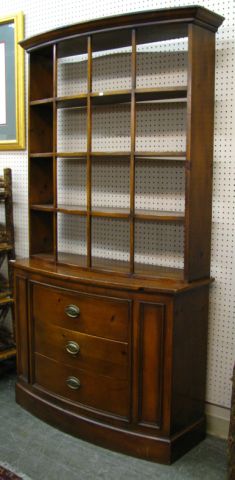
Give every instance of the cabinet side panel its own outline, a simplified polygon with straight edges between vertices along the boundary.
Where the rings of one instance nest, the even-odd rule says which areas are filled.
[[[208,309],[208,287],[204,287],[181,295],[175,299],[173,353],[173,381],[172,404],[172,433],[179,431],[189,426],[194,422],[198,421],[204,416],[204,410],[206,379],[207,341]]]
[[[164,305],[159,305],[148,303],[141,303],[140,314],[140,355],[141,359],[140,384],[140,392],[139,419],[140,423],[154,424],[160,426],[162,418],[162,406],[163,384],[163,345],[164,323]]]
[[[210,275],[210,256],[211,222],[212,180],[213,145],[214,111],[214,75],[215,53],[215,34],[195,25],[189,25],[188,75],[187,140],[187,159],[189,167],[186,171],[186,201],[185,250],[185,278],[190,281],[194,279],[203,278]]]
[[[28,339],[29,341],[28,328],[27,301],[27,280],[22,276],[16,274],[15,279],[15,298],[16,328],[17,355],[17,365],[18,375],[24,378],[28,383],[29,379],[29,364],[28,362],[29,356]]]

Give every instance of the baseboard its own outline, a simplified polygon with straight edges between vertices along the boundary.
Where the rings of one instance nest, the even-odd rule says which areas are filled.
[[[208,434],[219,437],[224,439],[228,439],[229,424],[230,420],[230,409],[222,407],[207,403],[206,406],[206,430]]]

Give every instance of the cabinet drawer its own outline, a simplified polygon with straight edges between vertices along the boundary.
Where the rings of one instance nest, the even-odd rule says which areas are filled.
[[[35,351],[43,355],[63,363],[74,368],[80,368],[95,373],[124,379],[128,379],[128,347],[127,343],[120,342],[93,336],[78,332],[69,330],[52,325],[47,325],[41,322],[35,330],[34,338],[35,340]]]
[[[37,284],[33,285],[33,315],[35,323],[39,322],[48,324],[52,324],[63,327],[67,329],[81,332],[96,336],[99,336],[124,342],[128,340],[130,305],[130,301],[119,299],[73,292]],[[74,313],[74,317],[71,317],[74,308],[70,306],[75,306]]]
[[[84,405],[90,407],[124,417],[128,417],[129,412],[128,407],[129,400],[128,383],[126,380],[115,379],[107,376],[98,375],[75,368],[71,367],[47,358],[35,353],[35,383],[53,393]],[[69,377],[74,377],[80,381],[80,388],[74,390],[69,387],[67,383]]]

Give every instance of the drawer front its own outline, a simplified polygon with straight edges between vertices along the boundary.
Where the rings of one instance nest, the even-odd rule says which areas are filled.
[[[106,297],[73,292],[68,291],[57,288],[34,284],[33,287],[33,315],[35,323],[37,322],[55,325],[71,330],[87,333],[94,336],[98,336],[124,342],[128,341],[129,331],[130,301],[114,298],[116,299]]]
[[[65,364],[74,368],[80,368],[98,374],[112,376],[115,378],[128,379],[128,347],[127,343],[119,342],[101,338],[74,331],[69,330],[52,325],[47,325],[42,322],[38,322],[35,329],[34,339],[35,349],[36,352]]]
[[[77,368],[73,368],[35,353],[35,383],[46,389],[48,391],[86,406],[126,418],[130,415],[128,407],[129,401],[128,382],[125,380],[112,378],[107,376],[98,375],[86,372]],[[75,380],[80,382],[79,388],[73,389],[67,385],[70,378],[72,386],[76,388]]]

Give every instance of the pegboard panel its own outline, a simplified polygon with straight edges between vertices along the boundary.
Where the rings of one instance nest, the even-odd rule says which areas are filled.
[[[235,311],[235,274],[234,233],[235,201],[234,194],[235,174],[234,151],[234,104],[235,21],[234,0],[204,0],[202,5],[224,16],[226,20],[218,31],[216,45],[215,106],[214,169],[213,202],[212,254],[211,267],[215,282],[211,290],[211,300],[209,322],[208,360],[207,383],[207,400],[218,405],[230,407],[231,393],[231,376],[234,359],[235,331],[234,315]],[[121,0],[115,3],[110,0],[99,2],[70,0],[66,2],[41,0],[2,0],[0,7],[1,17],[21,10],[25,13],[26,37],[48,30],[79,21],[134,11],[198,4],[198,0],[157,0]],[[153,47],[139,45],[137,49],[137,87],[146,86],[177,85],[186,84],[186,70],[187,62],[185,40],[173,40]],[[27,168],[27,152],[1,152],[0,156],[2,168],[11,167],[13,174],[13,188],[16,243],[16,252],[18,256],[28,256]],[[85,89],[85,69],[86,59],[71,60],[72,67],[65,58],[65,65],[61,66],[59,74],[65,83],[59,87],[60,95],[74,94]],[[117,78],[116,88],[124,88],[128,69],[126,64],[127,54],[115,53],[114,57],[119,66],[115,71],[123,70],[122,76]],[[97,57],[96,70],[96,90],[101,91],[105,88],[101,74],[103,68],[110,69],[105,57]],[[99,143],[98,135],[105,135],[105,128],[100,130],[97,126],[97,142]],[[176,192],[179,209],[182,203]],[[114,139],[110,137],[107,141],[108,146]],[[76,71],[79,76],[78,86],[76,80]],[[145,195],[142,202],[148,201]],[[73,86],[69,88],[71,78]],[[116,83],[110,78],[112,84]]]

